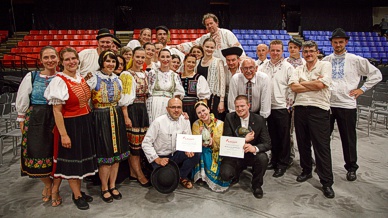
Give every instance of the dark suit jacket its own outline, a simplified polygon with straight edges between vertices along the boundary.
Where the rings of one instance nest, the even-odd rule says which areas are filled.
[[[259,152],[265,152],[271,149],[271,142],[267,127],[265,121],[263,117],[259,115],[254,113],[250,113],[249,121],[249,125],[254,132],[255,133],[254,138],[255,139],[248,143],[258,147],[259,148]],[[240,126],[241,126],[241,120],[236,113],[237,112],[227,113],[226,118],[224,124],[223,135],[225,136],[229,136],[238,137],[235,130]]]

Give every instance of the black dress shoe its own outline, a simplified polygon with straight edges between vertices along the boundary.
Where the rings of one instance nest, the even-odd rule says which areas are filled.
[[[312,174],[311,173],[307,174],[303,173],[301,174],[297,177],[296,181],[300,182],[304,182],[309,179],[312,178]]]
[[[347,180],[350,181],[355,181],[357,178],[356,172],[350,171],[348,171],[346,175]]]
[[[112,195],[108,197],[104,197],[104,194],[109,193],[110,193],[109,190],[104,190],[106,191],[101,191],[101,197],[104,202],[109,203],[113,202],[113,198]]]
[[[135,181],[138,179],[135,177],[129,176],[129,180],[132,181],[132,180]]]
[[[143,187],[151,187],[152,185],[149,179],[148,182],[143,184],[139,181],[141,180],[136,179],[138,183],[141,183],[139,184]]]
[[[109,189],[109,191],[114,199],[117,200],[118,200],[122,199],[122,195],[115,186],[114,188]],[[116,195],[112,192],[115,190],[116,190],[120,193]]]
[[[330,198],[334,198],[335,196],[334,189],[333,191],[332,187],[325,187],[325,186],[321,189],[323,189],[323,194],[324,192],[325,197]]]
[[[261,199],[263,196],[263,191],[261,187],[260,187],[253,189],[253,194],[256,198]]]
[[[86,210],[89,209],[89,205],[86,201],[82,196],[79,196],[78,199],[75,199],[74,195],[73,195],[72,199],[75,204],[76,205],[78,209],[82,210]]]
[[[93,201],[93,197],[92,197],[88,195],[86,195],[86,193],[81,191],[82,196],[85,200],[85,201],[89,203]]]
[[[273,164],[271,161],[269,164],[268,162],[267,169],[268,170],[273,170],[274,168]]]
[[[285,169],[281,169],[277,168],[279,169],[275,169],[275,171],[273,175],[273,177],[277,178],[283,176],[286,171]]]

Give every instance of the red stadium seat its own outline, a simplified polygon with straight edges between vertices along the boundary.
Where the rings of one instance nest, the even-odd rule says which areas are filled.
[[[21,53],[21,48],[18,48],[14,47],[16,48],[11,48],[11,50],[10,54],[16,54]]]
[[[197,33],[197,30],[195,29],[188,29],[187,32],[189,34],[193,34]]]
[[[90,45],[89,44],[89,41],[79,41],[79,45],[86,46]]]
[[[53,35],[54,34],[58,34],[58,30],[49,30],[48,33]]]
[[[59,41],[59,45],[64,46],[69,46],[70,45],[70,41]]]
[[[29,45],[29,41],[20,41],[22,42],[18,42],[18,47],[30,46]]]
[[[91,42],[90,40],[89,45],[93,46],[97,46],[98,44],[99,43],[95,40],[92,41]]]
[[[203,29],[197,29],[197,34],[206,34],[207,32],[207,30]]]
[[[151,32],[152,34],[156,34],[156,29],[152,29]],[[171,33],[171,32],[170,31],[170,33]]]
[[[64,35],[54,35],[53,38],[57,40],[63,40],[64,39]]]
[[[180,37],[179,36],[181,35],[177,34],[171,34],[170,37],[172,39],[179,39]]]
[[[74,47],[75,49],[78,53],[86,48],[82,47]]]
[[[50,41],[49,44],[54,47],[59,45],[59,41]]]
[[[49,33],[49,31],[47,30],[40,30],[39,33],[41,35],[45,35]]]
[[[194,40],[200,37],[199,36],[198,34],[191,34],[190,33],[189,38]]]
[[[21,53],[32,53],[33,52],[33,48],[31,47],[24,47],[21,49]]]
[[[74,35],[64,35],[64,39],[67,40],[73,40],[74,39]]]
[[[170,29],[169,32],[170,30],[170,34],[178,34],[179,32],[179,30],[177,29]]]
[[[78,30],[77,29],[76,34],[83,35],[85,34],[85,30]]]
[[[14,68],[14,63],[13,61],[15,56],[7,54],[4,54],[4,56],[2,62],[4,67],[9,68]]]
[[[44,40],[53,40],[53,35],[45,35],[43,36]]]
[[[181,39],[181,43],[190,42],[192,41],[189,39]]]
[[[49,45],[49,41],[39,41],[39,46],[48,46]]]
[[[24,37],[24,41],[34,40],[34,36],[32,35],[25,35]]]
[[[83,35],[82,38],[84,40],[91,40],[96,38],[92,35]]]
[[[177,31],[181,34],[186,34],[187,32],[187,30],[185,29],[180,29]]]
[[[187,34],[180,34],[180,39],[190,39],[189,35]]]
[[[96,30],[85,30],[85,34],[87,34],[91,35],[96,34],[95,31]]]
[[[83,38],[83,36],[81,35],[74,35],[74,40],[82,40]]]
[[[134,29],[133,33],[134,31],[134,34],[140,34],[140,31],[142,30],[138,29]]]
[[[32,35],[38,35],[39,33],[39,31],[37,30],[31,30],[30,33]]]
[[[44,40],[43,35],[35,35],[34,38],[34,40],[39,41],[43,40],[43,38]]]
[[[54,47],[57,52],[60,52],[63,47],[61,47],[57,46],[59,47]]]
[[[40,53],[41,48],[39,47],[33,47],[32,49],[32,53]]]
[[[65,35],[63,34],[67,34],[68,31],[66,30],[58,30],[58,34]]]
[[[79,45],[79,41],[70,41],[69,44],[70,42],[70,46],[78,46]]]
[[[156,34],[152,34],[152,39],[156,39]]]
[[[68,33],[66,34],[73,35],[77,34],[77,31],[75,30],[68,30]]]
[[[39,46],[39,41],[28,41],[28,46]]]
[[[180,40],[171,40],[170,44],[175,45],[176,45],[180,44]]]

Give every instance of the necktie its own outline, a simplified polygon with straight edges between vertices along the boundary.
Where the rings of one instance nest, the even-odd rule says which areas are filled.
[[[249,103],[251,106],[252,102],[252,82],[249,80],[246,84],[246,95],[248,98]]]

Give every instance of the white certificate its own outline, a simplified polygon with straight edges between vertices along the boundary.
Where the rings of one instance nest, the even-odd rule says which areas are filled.
[[[244,158],[244,151],[243,147],[245,143],[245,138],[235,137],[221,136],[220,145],[220,150],[219,155],[222,156],[232,157],[239,158]]]
[[[202,135],[193,135],[181,134],[177,134],[176,149],[176,150],[188,152],[195,152],[199,153],[202,152]]]

